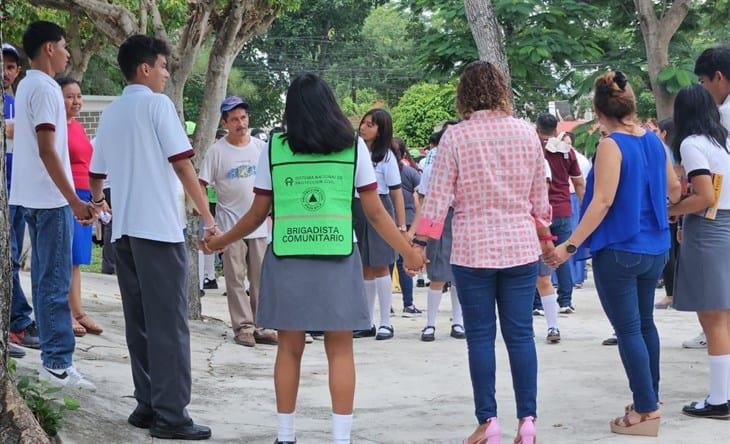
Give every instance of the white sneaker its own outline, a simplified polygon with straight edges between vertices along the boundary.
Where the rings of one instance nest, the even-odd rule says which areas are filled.
[[[314,339],[310,333],[305,333],[305,342],[306,344],[310,344],[314,342]]]
[[[682,343],[682,348],[695,349],[702,349],[707,348],[707,342],[706,337],[704,333],[700,333],[698,336]]]
[[[50,370],[42,366],[39,375],[39,379],[47,382],[51,385],[63,387],[77,388],[92,391],[92,392],[96,391],[96,386],[87,379],[72,366],[71,366],[63,370]]]

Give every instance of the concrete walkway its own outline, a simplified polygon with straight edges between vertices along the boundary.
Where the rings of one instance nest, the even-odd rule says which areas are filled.
[[[611,331],[592,287],[588,286],[573,295],[578,313],[560,316],[563,343],[551,346],[544,343],[545,318],[535,318],[539,362],[539,407],[538,436],[541,444],[601,443],[682,444],[730,443],[730,421],[692,419],[679,413],[683,403],[706,396],[707,380],[706,350],[682,350],[680,343],[700,332],[694,314],[660,310],[655,314],[662,341],[662,385],[664,417],[659,439],[620,436],[609,433],[608,420],[620,414],[631,398],[616,347],[601,346],[601,342]],[[395,340],[379,342],[367,338],[355,341],[358,379],[353,443],[459,443],[475,426],[465,342],[449,338],[449,296],[444,294],[435,343],[423,343],[418,340],[425,318],[393,318],[396,335]],[[206,321],[192,323],[193,399],[188,411],[197,422],[211,426],[215,443],[271,443],[276,435],[275,408],[272,373],[276,349],[272,346],[240,347],[232,341],[223,289],[208,292],[203,301]],[[106,329],[103,335],[77,339],[76,366],[96,383],[98,392],[74,394],[81,403],[81,410],[70,413],[60,435],[65,443],[145,443],[153,441],[145,432],[127,425],[126,418],[135,405],[123,326],[121,303],[115,277],[89,274],[83,275],[84,301],[88,312]],[[297,427],[299,444],[328,443],[330,426],[330,404],[327,385],[327,365],[322,340],[306,346],[298,405]],[[505,440],[510,443],[517,423],[507,357],[503,342],[497,338],[497,393]],[[32,350],[19,363],[20,372],[36,373],[40,354]],[[417,288],[416,305],[425,309],[425,291]],[[23,288],[30,289],[28,274],[23,274]],[[400,311],[399,294],[393,307]]]

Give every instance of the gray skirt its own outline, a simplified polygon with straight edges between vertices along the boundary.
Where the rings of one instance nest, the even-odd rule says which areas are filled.
[[[395,263],[396,257],[396,252],[377,232],[373,226],[368,221],[359,198],[353,200],[353,208],[354,226],[359,252],[364,266],[380,267],[389,265]],[[394,206],[389,195],[380,194],[380,198],[383,205],[390,216],[395,220]]]
[[[674,293],[674,309],[684,311],[730,310],[730,210],[719,210],[715,220],[709,220],[703,217],[691,214],[684,217],[683,228],[683,239],[679,251]]]
[[[426,266],[428,279],[431,281],[444,282],[449,282],[453,281],[452,268],[450,261],[452,246],[452,222],[454,209],[450,207],[444,222],[444,226],[441,238],[437,240],[431,239],[427,240],[426,254],[429,261]]]
[[[366,300],[363,279],[362,264],[356,248],[350,256],[321,258],[303,258],[295,257],[279,258],[274,255],[269,244],[263,261],[256,319],[258,327],[294,331],[342,331],[370,329],[371,322]]]

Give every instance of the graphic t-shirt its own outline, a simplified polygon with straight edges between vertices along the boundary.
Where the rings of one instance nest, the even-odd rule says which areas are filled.
[[[268,149],[266,143],[256,138],[250,138],[250,142],[246,146],[240,147],[230,144],[224,136],[209,148],[200,167],[199,178],[203,181],[215,188],[218,200],[216,208],[216,221],[222,231],[228,231],[249,211],[255,197],[253,190],[260,154]],[[263,224],[245,238],[258,238],[267,237],[267,224]]]

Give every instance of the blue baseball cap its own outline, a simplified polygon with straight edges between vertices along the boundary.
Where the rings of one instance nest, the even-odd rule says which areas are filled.
[[[250,105],[238,96],[230,96],[223,100],[220,108],[220,112],[222,113],[230,111],[235,108],[241,107],[248,111]]]

